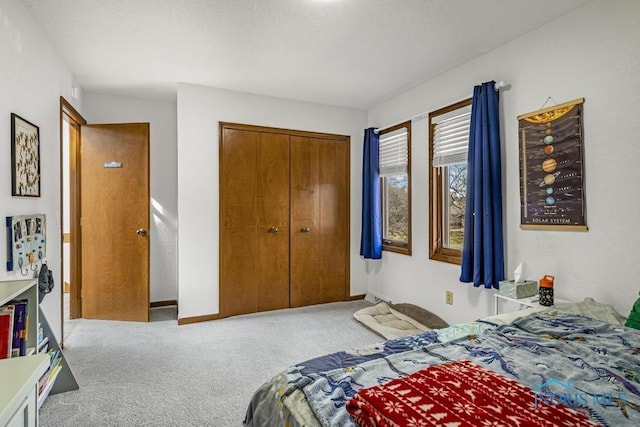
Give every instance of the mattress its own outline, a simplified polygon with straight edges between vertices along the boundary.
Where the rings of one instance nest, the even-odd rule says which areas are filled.
[[[355,425],[346,408],[347,403],[359,392],[415,373],[430,366],[458,361],[470,361],[540,393],[572,393],[587,400],[588,405],[578,408],[589,421],[604,425],[640,425],[640,332],[621,325],[613,310],[591,301],[538,311],[531,309],[483,319],[322,356],[299,363],[279,373],[257,390],[248,407],[245,425],[258,426],[296,425],[314,426]],[[609,405],[600,404],[603,398]]]

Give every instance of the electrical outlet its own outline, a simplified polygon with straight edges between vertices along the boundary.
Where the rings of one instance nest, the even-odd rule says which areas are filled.
[[[446,291],[446,304],[451,305],[453,305],[453,292],[451,291]]]

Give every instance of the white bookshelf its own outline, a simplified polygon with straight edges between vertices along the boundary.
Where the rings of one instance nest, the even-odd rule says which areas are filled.
[[[48,395],[78,389],[78,385],[72,373],[44,314],[39,307],[38,286],[37,278],[22,280],[0,281],[0,306],[13,300],[28,299],[27,346],[27,356],[15,357],[10,359],[0,360],[0,368],[6,367],[8,363],[16,363],[15,360],[35,354],[46,356],[46,349],[60,351],[60,366],[54,374],[49,377],[47,384],[37,397],[37,408],[39,409]],[[38,324],[43,330],[43,339],[38,343]],[[36,381],[36,392],[39,384]],[[42,378],[42,372],[37,379]],[[49,374],[47,369],[45,375]]]
[[[0,387],[0,425],[5,426],[36,427],[38,423],[37,386],[39,378],[49,369],[49,357],[43,353],[38,355],[27,356],[0,360],[0,378],[2,378],[2,387]]]

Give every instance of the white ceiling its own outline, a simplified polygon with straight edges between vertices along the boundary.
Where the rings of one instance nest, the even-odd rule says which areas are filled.
[[[39,23],[75,76],[77,84],[86,91],[142,97],[175,99],[177,82],[181,82],[326,104],[364,109],[474,58],[585,4],[590,0],[130,0],[22,0]]]

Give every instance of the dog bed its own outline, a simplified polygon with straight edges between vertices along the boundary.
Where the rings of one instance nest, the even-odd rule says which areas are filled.
[[[410,304],[398,304],[394,305],[383,302],[376,305],[359,310],[354,314],[354,318],[370,329],[387,339],[392,339],[410,335],[415,335],[433,329],[442,328],[449,325],[434,314],[420,307]]]

